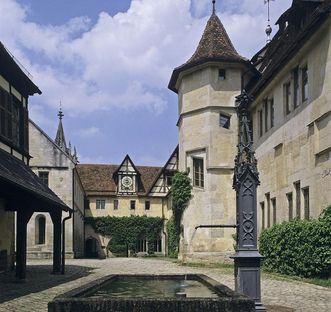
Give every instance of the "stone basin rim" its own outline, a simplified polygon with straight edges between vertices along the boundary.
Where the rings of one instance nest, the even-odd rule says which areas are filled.
[[[97,290],[112,280],[117,280],[121,278],[137,278],[149,280],[153,279],[158,280],[167,280],[171,279],[180,280],[184,279],[197,281],[216,292],[219,298],[207,298],[210,300],[216,301],[222,298],[222,300],[232,299],[241,300],[252,300],[248,297],[232,290],[228,287],[203,274],[112,274],[105,276],[74,289],[63,294],[56,296],[53,301],[69,299],[72,300],[76,298],[85,301],[85,299],[92,300],[100,300],[100,299],[86,297]],[[128,301],[132,300],[135,301],[140,299],[138,298],[123,298],[104,298],[102,300],[117,301],[123,300]],[[201,299],[201,297],[195,297],[193,298],[171,298],[175,301],[178,300],[182,301],[185,300],[192,301]],[[146,298],[139,298],[144,301],[153,300],[163,300],[165,299],[149,298],[147,295]]]

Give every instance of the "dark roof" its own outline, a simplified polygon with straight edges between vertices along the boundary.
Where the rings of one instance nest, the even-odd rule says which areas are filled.
[[[294,0],[292,6],[281,16],[277,22],[280,24],[280,29],[275,35],[271,42],[262,49],[252,58],[252,62],[256,65],[257,69],[262,73],[261,78],[252,87],[249,91],[255,98],[264,87],[284,66],[288,60],[292,58],[309,39],[313,33],[317,31],[323,22],[328,18],[331,11],[331,0],[319,1],[312,1]],[[285,22],[289,22],[286,28],[285,26]],[[305,25],[301,25],[303,21]]]
[[[15,191],[16,196],[19,196],[18,190],[22,191],[26,195],[31,198],[38,201],[43,207],[48,207],[52,208],[57,207],[63,209],[61,210],[69,211],[70,209],[67,205],[62,202],[52,190],[45,185],[33,171],[22,161],[13,156],[6,152],[0,149],[0,181],[11,188]],[[38,205],[36,205],[37,212],[38,210]]]
[[[85,191],[88,195],[116,195],[116,184],[113,175],[116,171],[120,165],[91,164],[78,164],[77,167],[77,171],[81,180],[83,187]],[[135,166],[139,174],[140,180],[138,195],[146,195],[148,191],[151,187],[156,177],[162,169],[161,167]]]
[[[190,59],[186,63],[186,64],[198,62],[202,60],[221,58],[225,59],[229,61],[246,61],[246,59],[238,54],[233,45],[222,23],[216,14],[213,14],[208,21],[202,37],[196,50]]]
[[[222,23],[216,14],[212,14],[208,21],[205,29],[201,39],[196,50],[190,59],[184,64],[174,69],[168,88],[177,93],[176,84],[179,74],[183,71],[206,62],[213,61],[217,61],[235,63],[243,63],[251,67],[251,65],[247,59],[238,54],[233,45]]]
[[[21,68],[14,59],[12,55],[8,52],[4,45],[0,41],[0,74],[7,80],[21,93],[26,97],[32,95],[36,93],[41,94],[40,90],[31,80],[27,75]]]

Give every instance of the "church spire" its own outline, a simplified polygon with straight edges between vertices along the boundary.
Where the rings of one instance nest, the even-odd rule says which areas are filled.
[[[62,119],[64,115],[62,111],[61,107],[61,105],[58,113],[59,121],[56,137],[54,142],[60,147],[66,151],[67,148],[65,138],[62,122]]]

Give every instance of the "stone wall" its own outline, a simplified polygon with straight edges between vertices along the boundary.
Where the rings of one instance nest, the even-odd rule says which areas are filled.
[[[0,272],[8,270],[14,267],[14,251],[15,229],[15,216],[14,212],[8,211],[5,210],[5,203],[3,199],[0,199],[0,227],[1,231],[0,244]]]
[[[331,203],[331,65],[331,52],[330,41],[331,29],[329,20],[320,29],[272,80],[255,101],[253,112],[255,146],[261,181],[261,185],[258,189],[259,228],[289,220],[291,217],[307,218],[314,218],[318,217],[322,209]],[[286,112],[284,93],[284,83],[289,82],[293,83],[293,69],[299,66],[299,72],[305,65],[308,69],[308,99],[304,101],[301,97],[302,86],[300,81],[299,94],[299,105],[295,109],[292,105],[291,112]],[[274,98],[275,117],[274,127],[263,132],[261,137],[258,131],[259,127],[258,111],[262,109],[263,98]],[[289,101],[293,102],[293,96]]]
[[[238,138],[238,124],[235,109],[235,96],[240,95],[241,85],[241,67],[237,65],[217,63],[197,70],[190,74],[184,75],[179,88],[179,170],[188,171],[193,183],[192,198],[183,214],[183,235],[180,250],[180,258],[184,261],[203,261],[203,258],[211,259],[219,257],[226,258],[233,250],[234,241],[232,237],[234,230],[217,228],[213,229],[204,228],[194,229],[199,225],[235,224],[236,209],[235,202],[235,192],[232,187],[234,160],[237,151],[236,147]],[[193,158],[203,159],[204,187],[194,186]],[[230,127],[226,128],[220,126],[220,114],[230,117]],[[226,80],[220,80],[218,74],[219,68],[226,68]]]

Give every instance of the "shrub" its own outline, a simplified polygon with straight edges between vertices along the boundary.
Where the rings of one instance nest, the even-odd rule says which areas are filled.
[[[263,264],[266,269],[283,274],[294,275],[305,277],[327,277],[330,271],[331,259],[331,217],[322,217],[316,220],[295,220],[276,225],[262,232],[259,239],[260,245],[260,252],[265,257]]]

